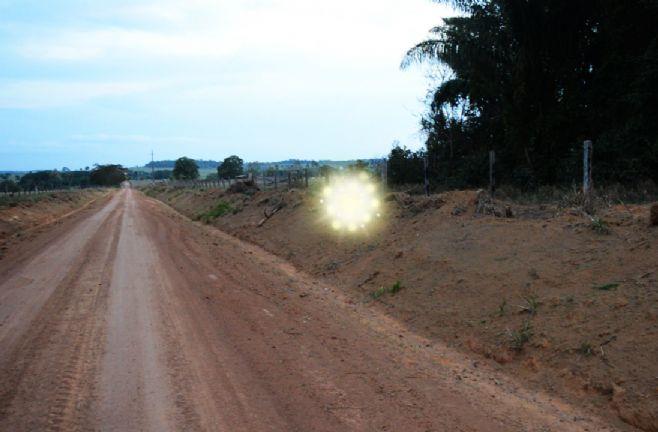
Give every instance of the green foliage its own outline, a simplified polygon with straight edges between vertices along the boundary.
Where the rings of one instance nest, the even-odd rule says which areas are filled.
[[[18,192],[18,190],[28,191],[57,189],[73,187],[80,187],[84,188],[90,186],[90,172],[81,170],[75,171],[66,170],[68,171],[42,171],[32,172],[25,174],[16,182],[10,179],[5,182],[0,183],[0,191],[4,192],[6,187],[8,192]]]
[[[347,170],[351,172],[366,172],[368,171],[370,166],[368,162],[359,159],[359,160],[354,161],[356,162],[352,164],[347,167]]]
[[[132,180],[164,180],[172,178],[173,172],[172,170],[156,170],[152,172],[151,171],[137,170],[130,170],[128,174],[131,181]]]
[[[319,173],[321,177],[327,178],[331,175],[336,171],[336,169],[328,165],[323,165],[319,167]]]
[[[213,208],[206,212],[198,216],[198,219],[205,223],[209,223],[218,218],[230,213],[234,211],[234,208],[227,202],[223,201],[219,201]]]
[[[153,173],[153,179],[156,180],[166,180],[172,178],[173,174],[173,170],[155,170]]]
[[[441,0],[458,7],[463,15],[445,19],[443,25],[432,29],[432,37],[414,47],[407,53],[403,67],[416,62],[430,62],[450,72],[429,99],[429,110],[422,122],[427,138],[430,170],[435,181],[458,187],[485,185],[488,176],[487,152],[496,149],[498,183],[511,183],[530,189],[540,185],[577,182],[581,174],[582,140],[594,139],[594,171],[598,181],[628,183],[644,177],[658,183],[658,85],[658,34],[656,30],[658,7],[653,0],[602,0],[594,2],[543,0],[516,2],[500,0]]]
[[[120,165],[98,165],[91,171],[89,179],[91,184],[101,186],[118,186],[128,178],[127,174],[127,170]]]
[[[385,294],[389,294],[393,295],[397,293],[402,289],[404,288],[400,281],[396,281],[394,284],[388,287],[381,287],[371,293],[371,297],[374,299],[378,299],[379,298],[383,295]]]
[[[403,287],[400,281],[396,281],[388,290],[389,293],[394,294],[400,291]]]
[[[590,229],[599,234],[605,235],[610,234],[610,231],[606,223],[601,218],[595,217],[591,221],[590,225]]]
[[[37,172],[28,173],[22,176],[19,182],[20,187],[24,190],[33,190],[38,189],[42,190],[47,189],[52,189],[61,188],[63,181],[61,174],[56,171],[39,171]]]
[[[609,291],[614,290],[618,288],[620,284],[618,283],[606,283],[608,284],[597,285],[593,287],[595,289],[601,291]]]
[[[234,178],[243,174],[244,170],[243,166],[244,164],[243,160],[239,157],[234,155],[226,158],[224,160],[217,169],[219,177],[225,179]]]
[[[0,181],[0,192],[6,192],[4,193],[12,192],[16,192],[20,191],[20,186],[15,181],[11,179],[6,179],[8,180],[4,180]]]
[[[510,340],[510,348],[516,351],[522,351],[526,343],[530,340],[533,335],[533,331],[531,325],[528,321],[525,321],[520,329],[510,332],[509,336]]]
[[[424,164],[423,159],[425,155],[421,152],[412,152],[405,147],[401,147],[396,143],[389,155],[387,163],[387,180],[389,184],[396,185],[412,184],[422,182],[424,178]]]
[[[578,352],[582,355],[586,357],[589,357],[593,355],[593,349],[591,344],[587,342],[583,342],[579,348],[578,347]]]
[[[199,172],[197,164],[195,160],[186,157],[182,157],[177,159],[173,170],[173,178],[179,180],[195,180],[199,178]]]
[[[262,164],[258,162],[248,162],[245,171],[250,174],[256,175],[260,174],[263,170]]]

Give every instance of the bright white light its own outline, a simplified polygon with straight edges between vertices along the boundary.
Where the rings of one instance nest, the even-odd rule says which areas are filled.
[[[331,223],[332,228],[337,231],[347,231],[351,233],[366,229],[368,225],[381,215],[378,212],[380,201],[377,195],[377,187],[369,180],[367,175],[363,174],[355,176],[347,176],[334,178],[330,184],[323,189],[321,203],[324,207],[325,212]]]

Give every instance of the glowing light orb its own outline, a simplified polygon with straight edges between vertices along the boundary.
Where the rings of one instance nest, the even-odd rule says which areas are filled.
[[[321,203],[323,204],[326,215],[331,222],[331,227],[337,231],[346,231],[352,233],[363,230],[376,219],[380,217],[380,201],[375,184],[371,182],[366,174],[352,176],[338,177],[333,179],[330,184],[323,189]]]

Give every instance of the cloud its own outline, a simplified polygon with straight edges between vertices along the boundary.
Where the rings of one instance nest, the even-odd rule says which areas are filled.
[[[90,82],[56,81],[49,80],[39,81],[22,80],[0,83],[0,108],[7,109],[26,109],[49,108],[78,105],[99,98],[122,96],[149,91],[158,87],[159,83],[149,82]]]
[[[108,160],[140,159],[153,147],[169,158],[185,153],[212,158],[237,152],[250,159],[283,159],[293,156],[346,158],[386,153],[393,138],[405,139],[418,129],[417,114],[424,109],[420,101],[428,87],[420,69],[401,72],[398,65],[407,49],[427,36],[427,30],[452,12],[430,0],[333,0],[327,3],[305,0],[117,0],[110,2],[67,0],[32,2],[0,0],[0,49],[3,59],[3,73],[0,79],[0,140],[16,140],[30,166],[37,144],[55,138],[62,143],[61,160],[97,161],[101,153]],[[414,146],[420,142],[415,137],[403,143]],[[63,106],[70,109],[40,111]]]
[[[93,134],[75,134],[70,137],[70,141],[83,142],[110,142],[115,143],[119,142],[123,143],[127,142],[132,143],[159,143],[166,144],[170,143],[179,144],[193,144],[203,142],[200,139],[191,137],[181,136],[159,137],[137,134],[123,134],[101,133],[97,133]]]
[[[63,31],[51,39],[37,39],[24,42],[16,48],[19,53],[26,58],[42,60],[59,60],[70,61],[91,60],[107,58],[184,57],[199,57],[204,58],[225,56],[234,52],[235,47],[216,41],[211,37],[197,34],[182,34],[172,35],[156,32],[112,27],[95,30]]]
[[[430,19],[429,12],[441,14],[441,7],[424,0],[406,2],[401,8],[398,0],[337,0],[321,3],[304,0],[164,0],[160,2],[139,2],[121,7],[94,9],[87,28],[53,27],[40,31],[34,36],[20,41],[15,48],[23,57],[48,61],[83,61],[122,58],[146,59],[197,58],[210,60],[234,55],[243,58],[257,59],[267,56],[283,61],[281,56],[309,58],[316,62],[329,62],[339,60],[349,60],[359,63],[382,60],[399,62],[404,51],[413,43],[423,38],[431,25],[436,24],[437,19]],[[427,25],[418,26],[418,16],[427,16]]]

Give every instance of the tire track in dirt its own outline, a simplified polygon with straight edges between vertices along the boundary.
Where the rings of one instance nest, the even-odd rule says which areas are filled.
[[[7,430],[86,430],[89,423],[89,405],[94,385],[94,380],[102,350],[104,326],[103,319],[106,306],[112,263],[115,255],[119,231],[117,221],[122,217],[123,205],[116,205],[110,212],[81,250],[74,262],[69,273],[57,286],[23,337],[22,342],[9,356],[2,369],[2,391],[0,395],[0,427]]]
[[[173,384],[172,376],[176,372],[171,366],[173,360],[180,356],[180,351],[163,337],[161,329],[163,319],[157,293],[163,290],[157,278],[159,269],[136,214],[135,202],[131,190],[122,192],[126,197],[126,210],[120,223],[121,231],[117,247],[119,252],[112,269],[114,276],[110,289],[105,354],[100,372],[98,391],[94,406],[97,416],[94,428],[106,430],[173,430],[176,419],[183,415],[187,428],[196,428],[196,420],[191,414],[192,410],[179,402],[184,392]]]

